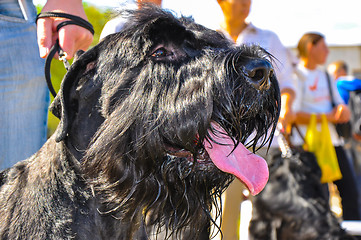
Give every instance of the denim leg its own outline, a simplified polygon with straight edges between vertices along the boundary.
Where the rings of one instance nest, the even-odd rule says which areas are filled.
[[[1,0],[0,3],[0,110],[0,170],[7,168],[19,161],[28,158],[40,148],[46,140],[47,124],[47,110],[49,103],[49,95],[44,77],[43,66],[44,68],[44,60],[39,57],[39,52],[37,43],[35,17],[36,19],[36,10],[31,0]]]

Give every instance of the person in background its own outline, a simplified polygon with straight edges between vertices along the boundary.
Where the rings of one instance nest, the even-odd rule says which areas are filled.
[[[100,40],[101,40],[108,35],[118,32],[122,29],[124,25],[127,20],[125,17],[124,19],[121,15],[107,22],[104,27],[102,31],[100,36]],[[140,7],[141,7],[141,3],[152,3],[156,5],[161,6],[162,2],[162,0],[136,0],[137,6]]]
[[[274,64],[275,73],[278,80],[281,91],[281,112],[279,121],[283,128],[290,125],[289,123],[293,122],[294,116],[291,106],[295,95],[295,89],[292,82],[292,73],[293,71],[290,57],[290,53],[287,48],[283,45],[278,37],[274,32],[256,27],[251,23],[246,20],[250,12],[251,0],[217,0],[218,3],[223,13],[224,20],[221,24],[221,28],[217,30],[222,33],[237,45],[246,44],[255,44],[260,46],[266,50],[274,56],[276,60]],[[221,229],[225,240],[234,239],[239,239],[239,235],[238,231],[239,227],[240,211],[240,205],[244,198],[242,191],[244,189],[243,185],[239,180],[235,179],[226,191],[224,195],[224,203],[222,223]],[[256,152],[263,157],[266,157],[266,150]],[[274,140],[273,143],[278,142]]]
[[[304,137],[305,135],[307,126],[310,121],[311,114],[316,112],[317,122],[321,123],[321,115],[325,114],[329,123],[329,128],[332,142],[335,148],[340,169],[343,177],[341,179],[334,182],[337,186],[340,194],[344,220],[360,220],[360,215],[358,209],[358,192],[355,178],[355,174],[343,147],[343,139],[339,137],[335,128],[334,123],[344,123],[349,121],[351,113],[348,107],[344,103],[336,88],[336,86],[332,80],[330,82],[334,100],[336,106],[332,107],[327,75],[326,71],[320,68],[326,62],[329,51],[324,36],[319,33],[309,33],[305,33],[301,38],[298,43],[297,49],[300,57],[300,61],[296,68],[297,84],[299,90],[296,95],[294,103],[294,111],[296,115],[296,121]],[[293,144],[298,145],[302,145],[304,140],[293,138]]]
[[[343,99],[346,104],[350,103],[349,102],[351,92],[361,91],[361,79],[356,78],[352,75],[348,75],[348,67],[345,61],[337,61],[332,63],[328,67],[328,72],[333,76],[337,83],[337,88],[339,93]],[[359,106],[359,102],[355,102],[354,105],[355,109],[351,109],[353,125],[361,118],[360,114],[361,110],[357,107]],[[357,130],[353,132],[353,138],[358,141],[361,141],[361,126],[357,126]],[[356,96],[360,96],[359,92]]]
[[[49,102],[49,94],[44,76],[44,61],[40,57],[45,58],[57,38],[59,38],[60,46],[68,55],[68,59],[72,58],[76,50],[81,49],[86,50],[92,41],[92,35],[89,31],[78,26],[71,25],[63,27],[57,34],[56,26],[67,19],[59,18],[47,18],[39,19],[36,26],[36,9],[31,0],[0,0],[0,53],[1,57],[0,64],[0,170],[10,167],[19,161],[28,158],[40,148],[47,139],[47,110]],[[55,11],[68,13],[87,19],[82,4],[82,0],[48,0],[41,11]]]
[[[339,60],[341,61],[336,61],[331,63],[328,67],[328,71],[333,77],[336,80],[337,84],[337,88],[341,96],[346,104],[348,103],[350,95],[349,92],[354,91],[361,90],[361,79],[359,79],[351,75],[348,75],[348,66],[346,62]]]
[[[359,208],[361,211],[361,100],[361,80],[347,73],[349,72],[347,63],[341,60],[339,61],[335,61],[328,65],[328,71],[331,76],[336,80],[337,88],[339,92],[345,103],[349,106],[351,113],[351,130],[352,136],[345,144],[345,150],[347,150],[351,157],[355,169],[358,186],[359,198]],[[351,94],[351,100],[349,99]]]

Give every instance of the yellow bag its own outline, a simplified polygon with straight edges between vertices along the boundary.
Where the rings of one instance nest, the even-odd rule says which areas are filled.
[[[317,126],[316,115],[312,113],[309,125],[308,125],[305,137],[305,142],[304,149],[308,151],[313,152],[316,156],[318,164],[322,172],[321,183],[333,182],[342,178],[342,175],[339,166],[337,158],[336,152],[332,143],[331,137],[326,116],[323,114],[322,116],[321,131],[317,131]]]

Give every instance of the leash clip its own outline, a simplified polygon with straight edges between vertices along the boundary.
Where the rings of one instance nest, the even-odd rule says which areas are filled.
[[[64,66],[66,69],[67,71],[70,67],[70,65],[66,58],[68,56],[67,53],[61,50],[59,52],[59,60],[63,62]]]
[[[63,51],[60,53],[59,54],[59,60],[63,62],[68,61],[66,60],[67,54],[67,53]]]

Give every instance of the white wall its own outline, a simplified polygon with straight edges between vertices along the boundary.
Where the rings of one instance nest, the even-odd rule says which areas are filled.
[[[328,64],[334,61],[341,60],[345,61],[348,64],[349,68],[349,74],[358,75],[356,76],[361,77],[361,46],[331,46],[330,48],[329,46],[330,52],[330,53],[328,57],[327,64]]]

